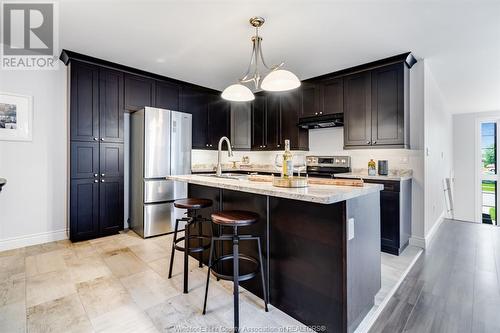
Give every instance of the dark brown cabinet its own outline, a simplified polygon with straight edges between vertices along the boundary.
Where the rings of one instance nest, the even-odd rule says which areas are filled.
[[[344,104],[343,103],[343,78],[342,77],[338,78],[334,78],[328,79],[321,81],[320,88],[319,114],[322,115],[339,113],[343,113]]]
[[[78,141],[95,141],[99,140],[99,67],[79,62],[73,62],[71,68],[71,74],[70,118],[71,130],[70,134],[71,140]]]
[[[70,157],[71,163],[70,167],[71,171],[71,179],[89,179],[98,177],[99,169],[99,143],[95,142],[83,142],[73,141],[71,143],[70,152],[71,156]]]
[[[344,77],[344,148],[364,148],[368,147],[377,148],[409,148],[409,116],[408,69],[405,63],[401,62],[373,69]]]
[[[124,211],[123,207],[124,193],[124,185],[122,176],[117,178],[103,178],[99,187],[99,226],[101,235],[107,235],[116,233],[123,228]]]
[[[131,111],[136,111],[141,109],[147,106],[155,106],[155,80],[141,76],[129,74],[125,74],[124,81],[124,97],[125,109]]]
[[[179,103],[181,89],[180,85],[163,81],[156,81],[156,98],[155,105],[156,107],[170,110],[179,111],[180,109],[180,101]]]
[[[97,179],[72,179],[70,186],[70,228],[71,240],[78,240],[89,239],[97,237],[99,233],[99,183]]]
[[[230,136],[230,103],[224,100],[218,95],[212,94],[209,99],[208,112],[208,144],[215,149],[217,149],[218,143],[221,137],[225,136],[229,138]]]
[[[266,141],[265,145],[268,150],[280,150],[283,146],[282,147],[281,124],[281,99],[279,94],[273,93],[267,95],[266,122]]]
[[[344,80],[344,145],[346,148],[352,146],[365,146],[371,144],[371,132],[372,128],[371,121],[371,77],[370,72],[362,72],[355,74],[346,76]]]
[[[301,107],[301,100],[302,96],[300,90],[297,89],[289,92],[282,93],[280,97],[281,113],[281,136],[282,142],[281,147],[284,147],[284,140],[290,140],[291,149],[304,150],[308,150],[308,130],[300,129],[297,125],[302,112]]]
[[[106,142],[124,142],[124,123],[123,90],[123,74],[119,72],[105,69],[99,69],[99,130],[100,140]]]
[[[266,97],[262,95],[256,95],[254,100],[252,104],[252,150],[261,150],[266,149],[266,109],[267,105],[266,101]]]
[[[404,146],[409,141],[407,137],[409,133],[405,124],[405,120],[408,121],[408,117],[405,117],[405,78],[405,64],[396,64],[378,68],[372,71],[372,90],[371,94],[372,98],[372,145],[395,145]]]
[[[117,178],[124,176],[124,145],[115,143],[101,143],[99,151],[100,151],[99,166],[99,176],[103,179],[112,177]]]
[[[240,150],[250,150],[252,146],[252,103],[248,102],[234,102],[230,104],[230,118],[231,126],[230,130],[231,136],[231,142],[233,149]]]
[[[317,116],[319,113],[319,98],[320,88],[318,84],[311,82],[303,82],[300,88],[299,88],[302,94],[302,112],[301,117],[308,117]]]

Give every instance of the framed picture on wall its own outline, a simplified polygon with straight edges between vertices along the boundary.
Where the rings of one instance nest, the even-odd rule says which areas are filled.
[[[7,141],[32,141],[32,120],[33,116],[32,112],[33,104],[31,96],[0,92],[0,140]]]

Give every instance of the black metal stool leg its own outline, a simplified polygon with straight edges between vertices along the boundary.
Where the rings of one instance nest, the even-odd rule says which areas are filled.
[[[260,266],[260,270],[262,283],[263,292],[265,307],[265,311],[268,312],[268,301],[266,289],[264,274],[263,264],[262,255],[262,251],[261,246],[260,237],[257,237],[258,249]]]
[[[179,219],[176,219],[175,227],[174,232],[173,240],[172,245],[171,255],[169,267],[169,271],[168,278],[170,279],[172,276],[172,272],[174,259],[175,249],[175,243],[177,239],[178,226],[179,224]]]
[[[237,333],[239,329],[239,287],[239,240],[237,234],[237,227],[234,227],[233,244],[233,284],[234,290],[233,288],[234,303],[233,308],[234,306],[234,332]]]
[[[188,292],[188,267],[189,247],[190,229],[192,222],[190,222],[186,224],[185,229],[184,252],[184,289],[183,293],[187,294]]]
[[[200,236],[201,237],[203,235],[202,226],[202,219],[200,215],[197,223],[198,225],[198,236]],[[203,251],[200,251],[199,256],[199,267],[202,268],[203,266]],[[200,237],[198,241],[198,246],[201,247],[203,246],[203,241]]]
[[[205,292],[204,301],[203,311],[202,313],[203,315],[206,314],[207,299],[209,286],[210,275],[212,264],[212,259],[214,248],[214,239],[212,236],[211,243],[209,258],[208,269],[207,276]]]

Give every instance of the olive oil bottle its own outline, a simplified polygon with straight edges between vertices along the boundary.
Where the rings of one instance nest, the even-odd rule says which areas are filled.
[[[292,154],[290,151],[290,140],[285,140],[285,151],[283,155],[283,164],[282,169],[283,167],[282,174],[283,178],[288,178],[293,176],[293,169]]]

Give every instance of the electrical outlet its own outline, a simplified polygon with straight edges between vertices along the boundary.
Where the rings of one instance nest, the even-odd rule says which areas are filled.
[[[349,218],[348,221],[348,240],[352,240],[353,239],[355,235],[354,234],[354,222],[355,222],[354,218]]]

